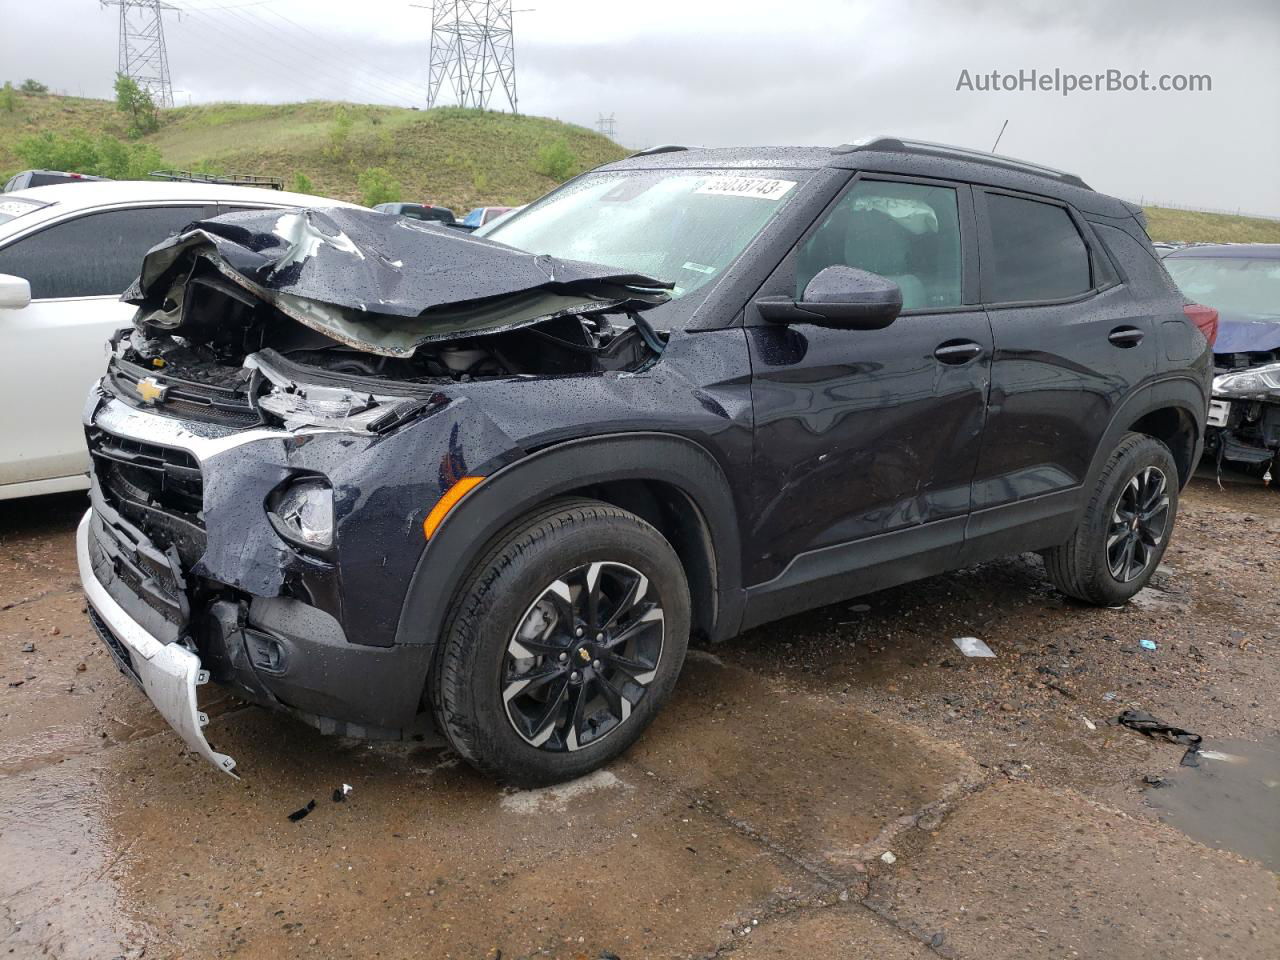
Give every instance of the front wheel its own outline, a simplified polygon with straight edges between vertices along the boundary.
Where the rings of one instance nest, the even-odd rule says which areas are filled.
[[[635,515],[599,501],[575,500],[557,502],[504,534],[464,583],[453,603],[433,675],[432,698],[439,727],[458,753],[477,767],[506,781],[530,785],[551,783],[587,774],[617,756],[638,738],[669,694],[683,663],[689,634],[690,600],[684,571],[672,547],[656,529]]]
[[[1099,606],[1116,606],[1124,603],[1149,583],[1167,546],[1174,527],[1178,501],[1178,473],[1170,451],[1163,443],[1149,436],[1129,433],[1124,437],[1105,465],[1070,541],[1044,552],[1045,566],[1051,580],[1064,593]]]

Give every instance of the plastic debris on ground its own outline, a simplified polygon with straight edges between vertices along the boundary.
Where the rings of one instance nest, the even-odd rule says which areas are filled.
[[[991,658],[995,657],[995,653],[981,640],[975,637],[953,637],[953,642],[965,657]]]
[[[885,851],[880,858],[884,863],[891,865],[895,863],[897,859],[896,855],[890,851]]]
[[[1083,721],[1088,730],[1093,731],[1097,730],[1096,724],[1087,717],[1082,716]]]
[[[1144,638],[1139,641],[1141,647],[1144,649],[1153,651],[1157,649],[1157,643],[1149,638]]]
[[[1199,766],[1198,756],[1202,740],[1201,736],[1164,722],[1142,710],[1126,710],[1119,716],[1118,721],[1121,725],[1152,738],[1162,739],[1188,748],[1181,760],[1181,766]]]
[[[332,799],[334,803],[344,802],[353,789],[349,784],[343,783],[339,788],[335,788],[332,795]]]
[[[288,819],[293,822],[298,822],[307,816],[316,807],[316,802],[313,798],[306,806],[289,814]]]

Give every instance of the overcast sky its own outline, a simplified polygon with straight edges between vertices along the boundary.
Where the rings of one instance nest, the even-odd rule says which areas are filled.
[[[674,142],[714,145],[775,143],[834,144],[880,132],[990,149],[1004,120],[1010,121],[999,152],[1071,170],[1100,190],[1136,200],[1280,214],[1280,4],[1273,0],[1031,0],[1019,4],[980,0],[803,0],[764,4],[687,0],[517,0],[516,35],[520,111],[591,125],[600,113],[616,115],[618,140],[629,146]],[[424,103],[430,14],[402,0],[170,0],[188,13],[166,13],[165,29],[177,102],[343,99],[406,105]],[[116,63],[117,12],[90,0],[1,0],[0,80],[34,77],[65,93],[107,97]],[[1210,92],[984,92],[956,90],[962,69],[977,74],[1035,69],[1088,74],[1113,69],[1131,73],[1210,75]]]

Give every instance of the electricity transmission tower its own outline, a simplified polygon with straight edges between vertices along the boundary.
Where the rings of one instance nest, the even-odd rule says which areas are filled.
[[[487,109],[496,90],[500,100],[505,98],[513,114],[517,113],[513,13],[511,0],[435,0],[434,5],[410,4],[431,11],[432,17],[429,53],[428,108],[436,106],[446,79],[463,107]]]
[[[615,139],[616,119],[612,112],[607,118],[601,113],[596,123],[598,132],[612,139]]]
[[[158,107],[166,108],[174,105],[167,53],[163,29],[162,11],[179,9],[159,0],[99,0],[102,7],[119,7],[118,72],[135,81],[139,87],[148,92]]]

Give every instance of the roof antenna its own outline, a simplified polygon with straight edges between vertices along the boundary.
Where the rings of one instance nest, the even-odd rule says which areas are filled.
[[[1007,118],[1002,126],[990,152],[994,154],[1009,122]]]

